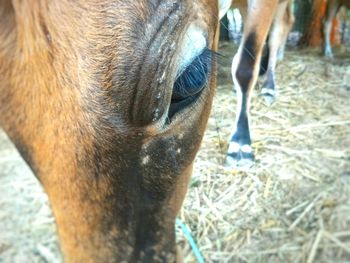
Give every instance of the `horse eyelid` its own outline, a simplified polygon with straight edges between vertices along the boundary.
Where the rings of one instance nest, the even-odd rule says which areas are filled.
[[[202,53],[197,56],[182,72],[178,77],[177,75],[176,82],[179,83],[184,83],[189,82],[191,83],[194,78],[198,77],[199,74],[200,78],[201,79],[197,79],[197,82],[203,83],[203,85],[207,83],[208,79],[208,75],[212,72],[213,68],[212,67],[213,62],[217,60],[217,59],[220,55],[217,53],[207,48],[205,49],[204,49]]]

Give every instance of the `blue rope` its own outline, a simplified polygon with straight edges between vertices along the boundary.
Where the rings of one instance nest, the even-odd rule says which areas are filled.
[[[176,225],[180,227],[189,243],[196,258],[198,263],[203,263],[205,262],[203,257],[201,254],[201,253],[188,228],[179,218],[176,218]]]

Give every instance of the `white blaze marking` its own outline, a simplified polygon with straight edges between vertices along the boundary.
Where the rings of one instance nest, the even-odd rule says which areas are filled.
[[[180,55],[180,70],[184,70],[198,55],[200,55],[206,46],[206,39],[204,35],[204,32],[199,27],[192,24],[193,25],[190,25],[186,33],[185,34],[183,44]]]
[[[221,19],[227,12],[231,6],[232,2],[232,0],[219,0],[219,19]]]
[[[248,12],[251,10],[256,10],[260,7],[259,6],[258,4],[260,0],[251,0],[249,1],[248,2]]]

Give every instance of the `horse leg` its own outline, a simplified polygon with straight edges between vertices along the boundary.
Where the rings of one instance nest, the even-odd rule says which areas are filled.
[[[283,49],[289,33],[294,22],[294,17],[292,13],[291,6],[289,1],[286,1],[279,4],[277,8],[275,18],[272,25],[269,36],[268,43],[269,52],[268,53],[268,62],[266,75],[266,80],[262,86],[261,95],[265,98],[266,104],[271,105],[275,101],[276,95],[275,71],[278,58],[278,54],[281,48]]]
[[[253,160],[253,152],[251,146],[251,141],[249,129],[249,116],[250,94],[251,89],[255,86],[258,76],[262,50],[277,7],[278,0],[254,0],[249,2],[247,17],[244,28],[244,32],[240,47],[232,62],[232,73],[233,81],[237,91],[237,112],[235,125],[233,134],[228,148],[228,152],[226,160],[226,166],[231,167],[244,166],[251,165]]]
[[[284,31],[286,34],[284,38],[284,42],[281,45],[278,51],[277,57],[277,61],[282,61],[284,57],[285,49],[286,44],[288,35],[290,32],[293,26],[295,21],[295,17],[293,13],[292,5],[292,1],[289,1],[286,11],[284,15],[283,23],[285,27],[285,31]]]
[[[331,44],[330,37],[332,26],[332,24],[333,20],[337,13],[341,5],[340,4],[338,0],[329,0],[327,4],[327,8],[324,23],[324,56],[332,58],[333,54]]]

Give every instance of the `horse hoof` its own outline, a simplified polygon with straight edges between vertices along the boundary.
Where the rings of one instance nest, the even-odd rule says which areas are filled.
[[[270,89],[263,88],[260,95],[264,98],[265,104],[268,106],[270,106],[276,101],[275,92],[274,90]]]
[[[332,51],[326,49],[324,52],[324,57],[329,58],[330,58],[330,59],[334,57]]]
[[[267,106],[271,106],[273,105],[275,101],[275,97],[270,95],[271,94],[263,94],[264,101]]]
[[[225,166],[226,169],[248,170],[254,166],[254,155],[251,153],[241,152],[241,151],[237,153],[231,153],[227,155],[224,166]]]

